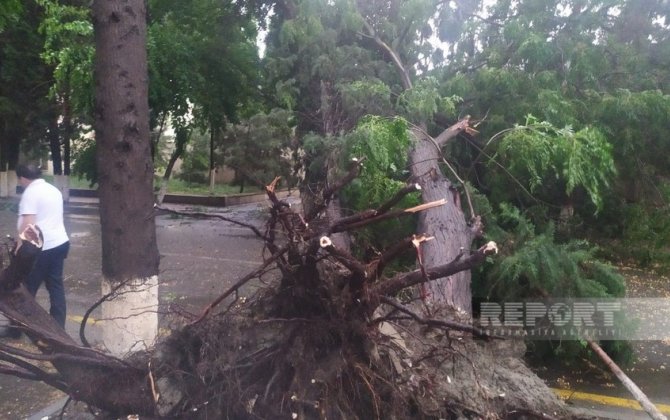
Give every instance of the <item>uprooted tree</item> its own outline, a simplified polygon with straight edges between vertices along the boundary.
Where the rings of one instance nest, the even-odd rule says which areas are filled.
[[[273,183],[266,188],[272,204],[265,232],[249,225],[267,249],[262,263],[208,305],[200,314],[183,317],[184,325],[156,344],[155,348],[120,359],[75,343],[32,298],[22,284],[40,245],[25,239],[0,277],[0,310],[29,336],[37,350],[27,351],[0,344],[0,372],[47,383],[77,399],[114,415],[131,414],[160,417],[245,418],[452,418],[460,415],[497,418],[511,415],[537,417],[564,415],[563,408],[543,384],[519,361],[513,343],[487,336],[478,331],[461,312],[427,304],[411,292],[411,287],[472,268],[497,251],[493,242],[471,251],[467,249],[448,263],[387,276],[384,268],[403,252],[415,252],[419,257],[430,232],[406,238],[369,260],[356,259],[348,250],[335,247],[329,237],[391,218],[401,217],[445,204],[440,200],[407,209],[396,209],[397,199],[420,188],[410,184],[383,206],[326,223],[321,215],[335,192],[357,176],[362,164],[358,159],[344,178],[319,194],[321,206],[304,215],[276,197]],[[281,272],[275,283],[244,299],[239,288],[273,268]]]
[[[133,353],[122,359],[76,343],[40,307],[21,284],[40,245],[25,239],[0,277],[0,311],[27,334],[36,347],[32,351],[0,343],[0,372],[44,382],[111,415],[138,414],[148,417],[179,418],[327,418],[331,419],[489,417],[565,415],[563,408],[547,388],[519,360],[515,343],[483,335],[470,325],[467,312],[451,308],[450,304],[463,309],[470,303],[468,275],[449,279],[444,299],[422,301],[412,287],[464,273],[496,251],[494,243],[471,249],[472,234],[480,228],[473,213],[468,226],[458,203],[458,194],[438,167],[441,144],[470,127],[466,117],[434,139],[420,129],[414,130],[415,149],[411,154],[414,182],[421,186],[423,205],[409,209],[398,209],[398,199],[420,189],[410,184],[382,206],[345,217],[327,211],[339,190],[358,175],[362,161],[356,160],[345,177],[330,179],[324,188],[316,191],[303,212],[295,210],[274,196],[275,183],[266,187],[272,205],[265,233],[250,226],[268,250],[258,269],[241,278],[198,315],[184,315],[182,325],[150,349]],[[142,56],[145,11],[141,0],[122,3],[94,1],[98,84],[96,126],[101,189],[101,218],[104,242],[109,240],[102,273],[119,286],[142,279],[154,279],[158,269],[150,185],[151,171],[145,88],[146,79]],[[421,213],[420,234],[403,239],[365,261],[358,258],[332,238],[381,220]],[[389,263],[405,252],[416,252],[419,267],[411,272],[388,274]],[[280,274],[276,280],[253,296],[242,296],[239,288],[274,269]],[[370,25],[365,34],[383,49],[389,49]],[[115,224],[121,216],[139,225]],[[440,285],[430,295],[439,297]],[[112,260],[125,253],[128,259]]]

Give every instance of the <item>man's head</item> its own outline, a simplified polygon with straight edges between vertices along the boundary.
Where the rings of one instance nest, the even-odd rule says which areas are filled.
[[[36,164],[34,163],[18,164],[16,168],[16,173],[18,178],[19,184],[24,187],[26,186],[36,179],[41,178],[41,168]]]

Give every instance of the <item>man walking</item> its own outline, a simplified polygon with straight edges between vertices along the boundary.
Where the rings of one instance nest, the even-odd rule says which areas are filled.
[[[43,281],[50,297],[50,314],[64,329],[66,316],[66,304],[63,277],[64,261],[68,255],[70,243],[65,228],[63,218],[63,200],[61,192],[55,187],[41,178],[41,170],[36,164],[18,164],[16,171],[18,182],[24,189],[19,205],[19,215],[17,226],[19,234],[30,224],[37,225],[43,234],[44,240],[42,251],[38,256],[34,266],[27,279],[26,287],[34,297]]]

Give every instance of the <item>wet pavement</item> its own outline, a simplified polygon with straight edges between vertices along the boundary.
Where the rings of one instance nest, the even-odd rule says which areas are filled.
[[[625,419],[650,418],[644,411],[624,408],[630,404],[620,399],[633,400],[632,395],[603,363],[583,362],[571,367],[567,366],[546,367],[538,369],[536,373],[552,387],[573,391],[574,394],[565,393],[571,405],[605,413],[607,418]],[[630,342],[635,357],[631,363],[620,366],[624,372],[648,397],[664,415],[670,417],[670,336],[662,340],[635,340]],[[670,276],[656,273],[651,268],[645,270],[627,267],[619,267],[619,271],[626,279],[628,298],[670,298]],[[580,397],[580,393],[587,394],[584,399]],[[638,328],[644,328],[643,322]],[[665,314],[655,315],[663,317]]]

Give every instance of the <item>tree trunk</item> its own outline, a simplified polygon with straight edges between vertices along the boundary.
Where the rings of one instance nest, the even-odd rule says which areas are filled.
[[[211,130],[210,136],[209,165],[209,189],[210,193],[213,193],[215,184],[215,178],[216,174],[214,153],[215,149],[215,143],[217,139],[217,134],[219,131],[217,127],[216,129],[213,123],[210,128]]]
[[[63,101],[63,157],[62,155],[63,162],[63,174],[61,182],[61,189],[64,201],[69,201],[70,174],[71,166],[71,143],[74,131],[73,126],[70,97],[69,93],[65,93]]]
[[[71,142],[73,134],[73,128],[71,106],[69,94],[65,94],[63,101],[63,154],[62,158],[63,162],[63,175],[68,176],[70,175],[71,165]]]
[[[4,121],[4,126],[0,132],[0,170],[6,171],[6,181],[0,185],[0,196],[5,197],[10,196],[16,196],[17,179],[14,170],[18,162],[19,156],[20,140],[22,137],[20,130],[15,127],[15,123],[11,121]],[[4,188],[6,184],[6,189]]]
[[[172,153],[166,167],[161,183],[160,189],[156,201],[158,205],[162,204],[165,194],[166,196],[168,183],[171,176],[174,166],[179,158],[183,155],[187,143],[190,137],[190,132],[188,129],[181,127],[176,128],[175,143],[175,148]]]
[[[103,338],[108,348],[117,353],[125,353],[134,344],[144,345],[152,343],[157,331],[157,277],[159,262],[153,208],[153,168],[149,124],[147,58],[146,51],[146,9],[144,0],[130,0],[123,2],[96,0],[93,5],[96,51],[96,109],[95,122],[99,184],[102,254],[103,292],[117,291],[116,295],[128,298],[108,300],[102,307],[103,318],[113,320],[104,324]]]
[[[463,252],[468,253],[474,236],[466,223],[460,204],[460,196],[450,181],[442,173],[438,165],[441,160],[441,153],[436,142],[423,131],[424,130],[412,130],[415,144],[410,153],[412,175],[421,185],[423,202],[430,202],[445,198],[448,204],[421,212],[419,218],[418,233],[436,238],[425,243],[423,250],[423,265],[427,267],[437,266],[455,258]],[[432,301],[446,303],[469,313],[471,312],[470,271],[463,271],[454,275],[423,285],[425,297]]]
[[[62,103],[60,114],[55,107],[49,123],[49,144],[53,168],[54,180],[53,184],[61,191],[64,201],[69,201],[70,145],[70,140],[72,132],[72,128],[69,98],[68,94],[62,94]],[[62,131],[59,123],[62,116]]]
[[[60,116],[54,109],[49,121],[49,133],[48,135],[51,158],[53,166],[53,175],[62,175],[63,171],[61,148],[60,133],[58,119],[59,121]]]

